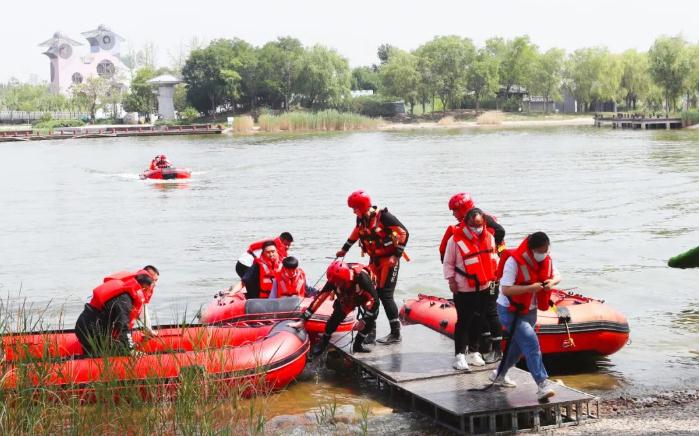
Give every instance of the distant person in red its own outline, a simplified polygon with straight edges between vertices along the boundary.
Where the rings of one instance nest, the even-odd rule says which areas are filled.
[[[152,292],[155,281],[152,275],[148,271],[140,270],[132,277],[121,279],[114,278],[106,281],[94,289],[90,302],[86,304],[76,323],[75,330],[76,335],[85,353],[90,356],[111,355],[133,355],[138,353],[132,338],[132,332],[135,321],[138,317]]]
[[[156,155],[151,162],[149,170],[153,170],[167,168],[172,167],[171,163],[168,159],[166,155]]]
[[[294,240],[292,236],[289,232],[282,232],[277,238],[269,238],[253,242],[249,245],[247,249],[239,258],[236,264],[236,273],[241,279],[246,274],[248,270],[253,264],[255,259],[259,257],[262,251],[263,245],[270,240],[273,241],[280,259],[284,259],[288,256],[288,252]]]

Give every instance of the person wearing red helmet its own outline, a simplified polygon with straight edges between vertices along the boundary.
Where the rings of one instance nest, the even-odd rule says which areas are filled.
[[[380,210],[372,204],[370,196],[364,190],[359,190],[352,193],[348,198],[348,205],[354,212],[357,217],[356,226],[340,251],[336,253],[336,257],[344,257],[353,244],[358,241],[362,251],[362,255],[368,254],[370,258],[370,267],[376,276],[377,292],[389,321],[391,330],[387,336],[378,340],[379,343],[386,344],[401,342],[399,312],[393,297],[397,281],[401,257],[405,256],[404,252],[409,236],[407,228],[393,215],[385,208]],[[375,330],[367,338],[366,343],[373,343],[375,339]]]
[[[153,170],[167,168],[171,167],[172,165],[170,161],[168,159],[166,155],[156,155],[151,162],[149,170]]]
[[[138,353],[132,338],[132,331],[135,321],[139,316],[143,307],[146,303],[146,294],[151,294],[155,281],[149,272],[140,269],[132,278],[106,280],[93,290],[92,297],[76,321],[75,333],[83,349],[84,353],[90,356],[97,356],[107,354],[134,354]]]
[[[332,295],[336,297],[333,307],[333,312],[326,325],[325,331],[318,342],[313,347],[313,355],[320,355],[328,345],[331,336],[345,317],[359,307],[362,317],[353,328],[358,332],[352,347],[354,352],[371,352],[363,344],[369,332],[375,328],[375,322],[378,315],[380,303],[373,280],[371,271],[367,266],[357,263],[347,263],[337,260],[330,264],[326,272],[327,282],[314,299],[302,316],[300,321],[292,326],[298,328],[302,327],[305,323],[322,304],[328,298]]]
[[[452,196],[449,201],[448,205],[457,221],[457,225],[462,222],[468,212],[475,207],[474,201],[470,194],[465,192],[461,192]],[[505,248],[504,240],[505,236],[505,230],[491,214],[483,213],[486,220],[486,229],[493,234],[499,253]],[[440,257],[441,261],[443,261],[447,243],[452,236],[456,225],[451,225],[447,227],[439,247]]]

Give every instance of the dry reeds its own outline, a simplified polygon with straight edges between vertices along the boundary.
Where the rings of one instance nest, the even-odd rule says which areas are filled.
[[[235,133],[242,134],[251,133],[254,129],[254,121],[252,116],[248,115],[238,116],[234,118],[233,123],[233,130]]]
[[[380,120],[371,118],[356,114],[347,112],[339,112],[335,110],[328,110],[314,113],[304,112],[289,112],[279,115],[261,115],[258,121],[260,130],[268,132],[293,132],[316,131],[339,131],[362,130],[377,128],[381,124]]]
[[[499,111],[489,111],[483,113],[476,118],[476,123],[479,125],[499,125],[503,123],[504,117],[503,113]]]
[[[446,117],[442,117],[438,122],[438,125],[446,126],[454,124],[455,120],[453,116],[444,116]]]

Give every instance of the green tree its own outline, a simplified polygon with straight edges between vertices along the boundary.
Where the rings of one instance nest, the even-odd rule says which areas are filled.
[[[382,44],[378,47],[377,52],[377,56],[380,60],[380,64],[383,65],[387,63],[390,59],[390,58],[398,49],[390,44]]]
[[[563,78],[563,85],[577,100],[583,111],[589,111],[593,102],[613,100],[617,100],[621,92],[621,79],[623,71],[620,60],[610,54],[606,47],[595,47],[575,50],[565,63]]]
[[[620,85],[627,110],[636,110],[638,101],[644,99],[650,88],[650,80],[648,60],[647,54],[632,49],[626,51],[621,55],[622,77]]]
[[[105,78],[96,76],[87,78],[84,82],[71,87],[72,94],[78,105],[86,108],[90,115],[91,120],[94,122],[96,118],[96,112],[104,107],[109,103],[112,90],[112,82]]]
[[[292,95],[298,93],[300,72],[304,53],[304,48],[299,40],[291,37],[280,37],[275,41],[265,44],[261,49],[259,55],[261,77],[263,77],[263,84],[268,96],[270,105],[279,100],[283,105],[285,111],[289,109]]]
[[[417,88],[420,80],[420,76],[417,67],[418,61],[417,57],[410,53],[400,50],[396,50],[392,54],[389,60],[381,67],[380,72],[382,83],[382,90],[384,94],[400,97],[410,105],[410,113],[414,114],[414,106],[418,97]]]
[[[430,67],[430,78],[436,92],[442,100],[445,110],[447,106],[455,109],[455,103],[465,91],[469,70],[475,56],[475,48],[471,40],[454,35],[450,36],[439,36],[430,41],[419,48],[419,55],[428,61],[424,64]]]
[[[144,116],[152,114],[156,112],[157,101],[156,96],[153,91],[154,89],[147,81],[156,77],[156,71],[149,67],[142,67],[136,71],[130,85],[130,90],[123,101],[124,110],[128,112],[136,112]]]
[[[485,49],[479,49],[476,55],[473,63],[469,71],[467,82],[467,88],[473,92],[477,113],[480,109],[480,101],[484,98],[496,92],[498,87],[498,73],[499,63],[494,54]]]
[[[351,85],[351,90],[372,90],[376,93],[381,85],[381,78],[378,70],[374,67],[362,66],[361,67],[357,67],[352,70]]]
[[[553,48],[538,56],[532,76],[532,80],[530,90],[533,93],[539,94],[544,97],[545,112],[548,113],[549,109],[548,104],[549,100],[560,98],[560,91],[565,53],[562,49]]]
[[[504,88],[506,98],[509,98],[514,85],[524,86],[529,88],[532,82],[533,74],[537,57],[537,46],[531,43],[529,37],[525,35],[513,39],[508,41],[503,44],[501,40],[493,40],[491,44],[491,49],[500,57],[499,74],[500,85]]]
[[[239,63],[230,40],[216,40],[211,43],[206,48],[192,51],[182,71],[183,80],[187,87],[187,100],[200,112],[214,114],[219,106],[226,105],[230,106],[240,95],[241,76],[238,72]]]
[[[686,41],[681,36],[673,37],[663,36],[656,39],[649,51],[649,68],[651,76],[657,85],[663,89],[665,104],[666,116],[670,109],[675,110],[677,98],[685,91],[687,82],[691,69],[691,65],[688,53]]]
[[[41,111],[46,112],[66,110],[70,108],[70,102],[64,95],[51,92],[47,84],[36,85],[21,83],[15,79],[4,85],[0,85],[0,109],[15,111]]]
[[[299,89],[306,107],[316,110],[331,108],[342,108],[349,99],[350,91],[350,72],[348,61],[334,50],[318,45],[305,51],[301,69]]]
[[[257,97],[261,82],[259,74],[258,50],[250,44],[240,38],[235,38],[229,41],[232,54],[235,64],[235,70],[240,76],[240,94],[239,99],[243,104],[245,108],[255,110],[257,106]]]

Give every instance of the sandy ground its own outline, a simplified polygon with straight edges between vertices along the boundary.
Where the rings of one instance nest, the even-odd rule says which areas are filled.
[[[380,130],[390,131],[395,130],[445,129],[455,129],[470,128],[493,129],[519,127],[565,126],[594,126],[594,121],[592,117],[577,117],[579,118],[556,119],[518,120],[503,120],[500,124],[490,125],[480,125],[473,121],[456,121],[449,123],[441,124],[437,122],[427,122],[406,124],[398,123],[391,123],[383,125]]]

